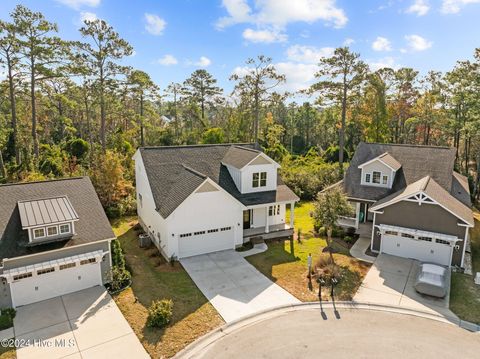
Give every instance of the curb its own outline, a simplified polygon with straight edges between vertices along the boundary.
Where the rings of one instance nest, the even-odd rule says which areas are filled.
[[[237,330],[267,319],[283,314],[295,311],[317,309],[335,309],[366,310],[386,312],[413,316],[457,326],[468,331],[480,333],[480,325],[461,320],[454,316],[444,316],[427,312],[410,309],[398,306],[383,305],[374,303],[346,301],[331,303],[333,302],[322,302],[320,307],[320,302],[316,302],[310,302],[278,306],[249,315],[226,324],[208,333],[194,341],[175,355],[173,359],[182,359],[193,358],[206,348],[223,337]]]

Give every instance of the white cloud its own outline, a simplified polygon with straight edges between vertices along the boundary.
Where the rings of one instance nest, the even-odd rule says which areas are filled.
[[[408,35],[404,37],[407,40],[409,49],[412,51],[422,51],[426,50],[432,46],[433,42],[429,41],[422,37],[418,35]],[[401,51],[404,52],[406,51]]]
[[[207,67],[210,65],[211,65],[212,61],[207,57],[206,56],[202,56],[196,61],[186,60],[185,63],[188,66]]]
[[[300,62],[312,64],[317,64],[322,57],[328,57],[332,55],[335,49],[331,47],[316,48],[312,46],[292,45],[287,50],[287,56],[290,61]]]
[[[242,35],[245,40],[255,43],[266,43],[285,42],[287,39],[287,35],[283,33],[277,31],[263,30],[255,30],[248,28],[244,30]]]
[[[160,64],[166,66],[175,65],[179,62],[178,61],[174,56],[170,54],[167,54],[156,61]]]
[[[401,67],[399,65],[395,63],[395,59],[392,57],[385,57],[380,59],[374,60],[367,60],[367,62],[373,72],[383,68],[387,68],[397,69]]]
[[[444,13],[448,14],[457,13],[461,10],[462,7],[469,4],[480,3],[480,0],[443,0],[442,5],[441,11]]]
[[[98,17],[97,16],[95,13],[85,11],[81,11],[83,12],[80,12],[80,21],[82,24],[82,26],[84,22],[88,20],[89,21],[93,21],[97,20]]]
[[[351,38],[346,38],[343,43],[344,46],[349,46],[355,43],[355,40]]]
[[[247,0],[223,0],[222,4],[229,16],[222,17],[217,21],[216,26],[221,29],[234,24],[243,23],[249,23],[259,25],[278,27],[283,27],[290,23],[297,22],[303,22],[312,23],[319,20],[322,20],[336,27],[343,27],[347,23],[348,19],[343,10],[336,6],[336,0],[297,0],[293,1],[289,0],[258,0],[254,2],[254,9],[251,8]]]
[[[392,50],[390,41],[387,38],[378,36],[376,39],[372,44],[372,49],[376,51],[390,51]]]
[[[146,23],[145,28],[150,34],[155,35],[162,35],[164,28],[165,30],[166,24],[167,24],[165,20],[159,17],[158,15],[149,13],[145,13],[144,15]]]
[[[100,4],[101,0],[55,0],[58,2],[77,10],[84,6],[89,7],[96,7]]]
[[[429,11],[430,7],[427,0],[414,0],[413,4],[406,10],[406,13],[412,13],[417,15],[418,16],[422,16],[426,15]]]

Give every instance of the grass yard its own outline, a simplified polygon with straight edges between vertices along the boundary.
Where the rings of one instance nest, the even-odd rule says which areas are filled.
[[[127,266],[132,273],[132,287],[113,297],[116,303],[150,355],[154,358],[171,357],[180,350],[199,337],[225,323],[213,307],[199,290],[178,262],[173,267],[157,255],[155,249],[143,249],[138,247],[137,234],[132,227],[137,223],[135,216],[112,222],[114,231],[120,241],[126,257]],[[165,328],[161,329],[146,328],[147,311],[152,301],[163,298],[172,299],[174,303],[172,322]]]
[[[290,241],[281,241],[269,242],[267,251],[247,258],[247,260],[266,276],[302,301],[318,301],[318,287],[314,282],[312,291],[308,289],[307,268],[307,257],[310,252],[314,263],[321,254],[323,249],[326,245],[326,239],[315,237],[313,230],[313,221],[310,215],[314,205],[310,202],[301,202],[295,208],[295,229],[302,228],[302,239],[301,243],[295,240],[293,244],[293,253],[290,247]],[[338,251],[334,254],[335,262],[342,267],[342,280],[336,288],[336,300],[351,300],[356,292],[371,265],[358,260],[350,256],[347,249],[333,243],[333,247]],[[325,288],[322,298],[326,299],[329,294],[329,289]],[[287,219],[289,214],[287,210]]]
[[[16,352],[15,348],[9,348],[1,347],[0,345],[0,359],[15,359],[16,357]]]
[[[480,324],[480,286],[475,284],[472,276],[459,273],[453,273],[452,277],[450,301],[450,309],[461,319]],[[474,212],[475,222],[475,227],[470,231],[470,236],[472,251],[472,259],[473,273],[480,271],[480,212]]]

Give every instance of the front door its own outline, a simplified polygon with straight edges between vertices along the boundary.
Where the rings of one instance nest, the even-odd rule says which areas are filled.
[[[251,210],[246,210],[244,211],[243,212],[243,229],[247,229],[250,228],[251,214]]]

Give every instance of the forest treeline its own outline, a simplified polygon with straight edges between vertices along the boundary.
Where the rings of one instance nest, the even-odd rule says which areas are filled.
[[[431,71],[424,75],[412,68],[370,70],[359,54],[346,47],[339,48],[329,57],[319,58],[315,84],[301,93],[304,103],[296,103],[292,94],[278,91],[287,78],[278,72],[271,58],[261,55],[245,61],[242,69],[230,77],[235,90],[227,94],[207,70],[199,68],[181,83],[172,83],[160,89],[146,72],[123,65],[124,59],[133,53],[133,47],[103,20],[86,21],[80,29],[81,41],[67,41],[60,36],[58,26],[41,14],[18,4],[7,21],[0,21],[0,64],[6,76],[0,83],[0,182],[11,182],[84,175],[90,175],[102,202],[111,217],[134,210],[132,154],[140,146],[175,145],[207,143],[259,142],[268,154],[281,163],[285,181],[303,198],[312,198],[322,188],[341,178],[346,163],[360,141],[449,146],[457,147],[456,169],[469,177],[473,197],[479,199],[480,144],[480,49],[475,49],[471,60],[460,61],[447,73]]]

